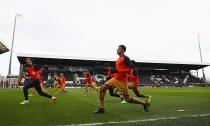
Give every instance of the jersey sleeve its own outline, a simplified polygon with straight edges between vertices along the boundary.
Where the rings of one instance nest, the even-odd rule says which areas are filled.
[[[123,57],[125,57],[124,60],[126,67],[131,68],[130,58],[126,56]]]

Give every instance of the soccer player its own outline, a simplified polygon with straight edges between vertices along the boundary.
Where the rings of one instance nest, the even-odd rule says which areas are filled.
[[[148,98],[148,102],[151,102],[151,96],[144,95],[139,92],[138,89],[139,80],[138,71],[135,67],[135,61],[133,60],[131,60],[131,69],[129,77],[130,81],[128,84],[128,88],[133,90],[133,91],[137,97],[139,97]]]
[[[50,98],[51,99],[51,103],[54,104],[56,101],[56,97],[50,95],[45,92],[43,92],[42,87],[41,89],[39,77],[42,72],[42,70],[36,65],[32,63],[32,59],[30,58],[26,58],[26,62],[27,66],[28,66],[27,71],[26,73],[21,73],[21,75],[30,77],[31,81],[32,82],[25,84],[27,85],[24,85],[23,89],[25,100],[19,104],[27,104],[29,103],[28,96],[28,89],[34,87],[35,87],[36,91],[40,94],[39,95]]]
[[[85,71],[84,74],[83,74],[86,82],[86,86],[85,91],[86,89],[85,96],[88,96],[88,88],[90,88],[90,94],[91,92],[91,88],[97,91],[98,93],[98,91],[93,85],[93,81],[91,76],[88,71]]]
[[[54,74],[53,83],[53,87],[56,88],[58,87],[59,82],[59,78],[57,74],[57,73]]]
[[[61,90],[65,93],[71,93],[71,91],[65,90],[66,79],[63,74],[62,72],[58,78],[59,85]],[[58,84],[56,87],[57,92],[56,93],[56,94],[60,93],[58,91],[59,86],[58,88]]]
[[[130,59],[126,56],[124,54],[125,50],[126,52],[126,47],[123,45],[119,45],[117,51],[117,55],[118,53],[119,57],[116,62],[116,68],[117,72],[114,77],[105,83],[106,84],[102,86],[100,90],[100,98],[99,109],[93,112],[94,114],[99,113],[103,113],[105,112],[104,105],[104,100],[106,93],[106,89],[107,91],[110,87],[119,89],[120,91],[123,95],[125,99],[128,103],[139,104],[143,105],[144,109],[144,112],[148,112],[149,107],[149,103],[146,101],[144,101],[132,98],[129,94],[129,90],[127,85],[128,81],[128,75],[130,72]]]
[[[73,83],[75,87],[76,88],[78,84],[77,79],[78,76],[75,72],[73,75]]]

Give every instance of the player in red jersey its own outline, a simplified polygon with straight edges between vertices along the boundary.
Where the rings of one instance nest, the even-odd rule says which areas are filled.
[[[126,47],[123,45],[119,45],[117,51],[117,55],[118,53],[119,57],[116,62],[116,68],[117,72],[114,77],[105,83],[100,89],[100,98],[99,109],[93,112],[94,114],[99,113],[103,113],[105,112],[104,105],[104,100],[106,93],[106,89],[107,91],[110,87],[119,89],[119,90],[123,95],[125,99],[128,103],[139,104],[143,105],[144,109],[144,112],[148,112],[149,107],[149,103],[144,101],[132,98],[129,94],[129,90],[127,85],[128,81],[128,75],[130,72],[130,59],[126,56],[124,54],[125,50],[126,52]]]
[[[66,79],[64,75],[63,74],[62,72],[58,78],[58,83],[60,84],[56,86],[56,90],[57,90],[56,94],[60,93],[58,92],[58,88],[59,88],[65,93],[71,93],[71,91],[65,90]]]
[[[42,72],[42,70],[36,65],[32,63],[32,59],[30,58],[26,58],[26,63],[28,67],[27,68],[27,72],[25,73],[21,73],[21,76],[26,76],[30,78],[31,80],[31,82],[26,84],[27,85],[24,85],[23,89],[25,100],[19,104],[27,104],[29,103],[28,96],[28,89],[34,87],[35,87],[36,91],[40,94],[39,95],[50,98],[51,100],[51,102],[52,104],[56,102],[56,97],[54,97],[50,95],[45,92],[43,92],[42,87],[41,89],[39,77]]]
[[[93,80],[91,76],[88,71],[85,71],[84,74],[83,74],[86,82],[86,86],[85,91],[86,89],[85,96],[88,96],[88,88],[90,88],[90,92],[91,94],[91,89],[93,89],[97,91],[98,93],[98,90],[94,87],[93,82]]]
[[[133,60],[131,60],[131,71],[129,76],[130,82],[128,84],[129,89],[132,89],[135,94],[137,97],[148,98],[148,102],[151,102],[151,96],[144,95],[139,92],[138,88],[139,82],[139,78],[138,71],[135,66],[135,61]]]

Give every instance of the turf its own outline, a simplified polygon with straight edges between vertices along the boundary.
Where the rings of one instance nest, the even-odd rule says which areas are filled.
[[[95,115],[91,113],[98,108],[98,94],[96,93],[90,95],[86,97],[84,95],[84,89],[69,89],[73,92],[70,95],[62,93],[58,95],[56,104],[50,104],[50,100],[44,97],[40,97],[37,93],[34,97],[29,97],[31,104],[23,105],[18,104],[23,100],[23,94],[22,89],[0,89],[0,126],[25,126],[23,125],[32,126],[48,126],[65,125],[93,123],[102,122],[119,121],[117,122],[132,120],[154,119],[157,118],[178,117],[191,115],[195,115],[210,114],[210,87],[204,88],[149,88],[141,89],[141,93],[145,94],[152,95],[152,101],[149,113],[142,113],[143,107],[139,105],[129,104],[120,104],[120,99],[108,96],[108,91],[105,101],[105,107],[106,113]],[[133,123],[119,124],[104,124],[110,126],[114,125],[131,126],[144,125],[150,126],[169,125],[173,126],[177,125],[182,126],[188,125],[197,126],[204,126],[210,125],[210,116],[206,116],[204,117],[188,117],[178,118],[170,120],[146,121],[137,122]],[[55,93],[55,89],[48,89],[48,93]],[[186,110],[181,112],[176,110]],[[134,96],[132,93],[131,91],[131,95]]]

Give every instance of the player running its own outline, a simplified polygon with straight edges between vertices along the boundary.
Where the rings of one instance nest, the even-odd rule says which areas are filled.
[[[117,72],[114,77],[105,83],[106,84],[102,86],[100,90],[100,98],[99,109],[93,112],[94,114],[99,113],[103,113],[105,112],[104,105],[104,100],[106,93],[106,89],[107,91],[110,87],[119,89],[120,91],[123,95],[125,99],[128,103],[139,104],[143,105],[144,109],[144,112],[148,112],[149,108],[149,103],[146,101],[144,101],[132,98],[129,94],[129,90],[127,85],[128,81],[128,75],[130,72],[130,59],[126,56],[124,54],[125,50],[126,52],[126,47],[123,45],[119,45],[117,51],[117,55],[118,53],[119,57],[116,62],[116,68]]]
[[[93,81],[91,76],[88,71],[85,71],[84,74],[83,73],[86,83],[85,92],[85,96],[88,96],[88,88],[90,88],[90,94],[92,91],[91,89],[93,89],[97,91],[98,93],[98,91],[93,85]]]
[[[75,89],[78,85],[78,81],[77,80],[78,76],[75,72],[73,75],[73,83],[75,87]]]
[[[39,77],[42,72],[42,70],[36,65],[32,63],[32,59],[30,58],[26,58],[26,63],[28,67],[27,68],[27,72],[25,73],[21,73],[21,76],[26,76],[30,78],[31,80],[31,82],[24,85],[23,89],[25,100],[19,104],[27,104],[29,103],[28,96],[28,89],[34,87],[35,87],[36,91],[40,94],[39,95],[50,98],[51,99],[51,103],[54,104],[56,101],[56,97],[50,95],[45,92],[43,92],[42,87],[41,89]]]
[[[139,78],[138,71],[135,67],[135,61],[133,60],[131,60],[131,69],[129,77],[130,81],[128,84],[129,89],[132,89],[135,94],[137,97],[148,98],[148,102],[151,102],[151,96],[144,95],[139,92],[138,90]]]
[[[63,91],[65,93],[71,93],[71,91],[65,90],[66,79],[64,75],[63,74],[62,72],[59,77],[58,75],[58,79],[59,85],[56,86],[56,94],[60,93],[59,92],[59,89],[57,88],[60,88],[62,92]]]

